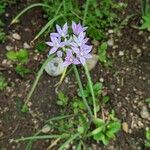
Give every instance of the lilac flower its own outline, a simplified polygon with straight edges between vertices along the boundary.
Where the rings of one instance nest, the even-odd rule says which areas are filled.
[[[73,32],[75,35],[79,35],[80,33],[85,31],[87,28],[88,27],[82,27],[80,23],[78,24],[77,24],[74,22],[72,22],[72,28]]]
[[[79,24],[81,23],[77,24],[74,22],[72,22],[72,34],[69,35],[68,32],[68,26],[66,22],[62,28],[58,25],[56,25],[56,28],[57,32],[55,33],[51,33],[50,35],[51,41],[49,42],[45,42],[51,47],[52,47],[49,53],[49,55],[53,54],[54,53],[58,56],[56,57],[60,57],[64,58],[64,63],[63,61],[64,66],[68,66],[71,64],[80,64],[85,65],[87,59],[91,58],[92,57],[90,53],[92,49],[92,46],[87,45],[88,38],[86,37],[86,33],[84,32],[87,28],[88,27],[84,27]]]
[[[73,40],[75,41],[71,42],[72,47],[73,46],[76,47],[80,46],[79,47],[85,44],[86,42],[87,44],[88,38],[85,38],[85,34],[86,33],[82,32],[77,36],[73,35]]]
[[[56,25],[56,29],[58,33],[51,33],[51,36],[58,37],[62,37],[66,38],[68,33],[68,26],[66,22],[62,28],[58,25]]]
[[[45,43],[51,47],[54,47],[49,51],[49,55],[50,55],[56,52],[58,49],[59,48],[63,47],[65,44],[64,42],[61,42],[61,38],[59,36],[58,38],[56,37],[51,36],[51,41],[53,42],[47,42]]]
[[[80,64],[80,63],[77,58],[74,57],[72,53],[72,50],[71,49],[67,49],[67,51],[64,63],[63,62],[64,66],[68,67],[66,66],[69,66],[71,64]]]
[[[92,49],[92,46],[84,45],[80,47],[80,49],[76,47],[72,47],[72,50],[76,53],[77,57],[80,61],[83,66],[86,62],[86,59],[88,59],[92,57],[92,56],[93,55],[89,54]]]

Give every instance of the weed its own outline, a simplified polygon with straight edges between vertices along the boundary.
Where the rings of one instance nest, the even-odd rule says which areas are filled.
[[[145,134],[146,138],[145,145],[146,147],[150,147],[150,129],[148,129]]]
[[[26,76],[24,75],[30,73],[30,70],[24,66],[28,61],[28,51],[25,49],[21,49],[18,51],[8,51],[6,54],[7,59],[8,59],[16,63],[15,69],[16,73],[20,75],[22,77]]]
[[[4,90],[7,86],[8,84],[5,78],[1,73],[0,76],[0,90]]]

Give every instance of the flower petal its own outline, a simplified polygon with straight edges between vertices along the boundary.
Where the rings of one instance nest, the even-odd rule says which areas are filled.
[[[55,45],[51,42],[46,42],[47,45],[52,47],[53,46]]]
[[[56,25],[57,32],[61,35],[62,34],[62,30],[60,26],[58,25]]]
[[[54,47],[49,51],[49,55],[50,55],[56,52],[58,48]]]

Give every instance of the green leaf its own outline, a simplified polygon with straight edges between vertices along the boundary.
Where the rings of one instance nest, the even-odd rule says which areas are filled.
[[[38,42],[36,46],[37,51],[40,53],[45,51],[47,47],[45,43],[43,42]]]
[[[17,59],[17,55],[15,51],[10,51],[6,53],[7,60],[8,59],[14,61],[18,60]]]
[[[0,90],[3,90],[7,87],[8,83],[6,81],[5,77],[3,77],[0,73]]]
[[[103,99],[103,103],[105,103],[105,104],[109,101],[110,97],[108,96],[104,96]]]
[[[109,143],[109,139],[105,136],[103,136],[102,139],[102,141],[104,145],[108,145]]]
[[[58,99],[57,104],[62,106],[66,106],[68,103],[68,97],[64,95],[64,93],[63,92],[59,92],[58,95]]]
[[[106,134],[110,139],[111,137],[111,139],[115,137],[114,132],[113,132],[110,130],[106,132]]]
[[[19,62],[24,63],[26,63],[28,60],[28,51],[25,49],[21,49],[15,54],[17,54],[17,58]]]
[[[146,141],[145,144],[146,147],[150,147],[150,142],[148,141]]]
[[[101,132],[102,130],[103,132],[104,126],[103,125],[97,128],[91,132],[90,131],[89,136],[92,136],[97,134]]]
[[[118,132],[121,128],[121,123],[118,121],[110,123],[107,125],[108,130],[112,132],[113,133],[114,133]]]
[[[17,65],[15,68],[16,73],[20,75],[22,77],[23,77],[27,74],[31,72],[29,69],[21,65]]]
[[[107,58],[106,53],[107,47],[108,47],[106,42],[105,42],[103,43],[102,43],[100,47],[98,49],[99,56],[99,60],[104,63],[105,63]]]
[[[23,105],[22,110],[21,108],[21,112],[25,113],[29,112],[29,109],[27,105]]]
[[[146,139],[150,141],[150,128],[147,132],[146,130]]]
[[[100,126],[104,125],[105,123],[102,119],[96,118],[94,118],[93,122],[97,127]]]
[[[145,101],[145,102],[150,103],[150,98],[147,98]]]
[[[150,27],[150,13],[148,14],[146,14],[146,15],[142,17],[144,21],[144,22],[140,28],[138,29],[148,29],[149,31]]]
[[[99,133],[93,136],[94,140],[98,141],[102,141],[102,139],[103,139],[105,135],[103,133]]]

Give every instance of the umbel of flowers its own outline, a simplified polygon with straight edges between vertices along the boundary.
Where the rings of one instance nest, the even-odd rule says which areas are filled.
[[[74,22],[73,21],[70,29],[67,23],[64,24],[62,28],[58,25],[56,25],[56,28],[57,32],[55,33],[51,33],[50,36],[50,42],[46,42],[46,44],[50,46],[51,48],[49,52],[49,55],[56,53],[57,56],[63,58],[64,61],[63,64],[66,67],[70,65],[71,64],[80,64],[85,65],[87,59],[92,57],[92,55],[90,53],[92,49],[92,46],[87,44],[88,40],[88,39],[85,32],[87,28],[88,27],[84,27],[80,24],[81,23],[77,24]]]

